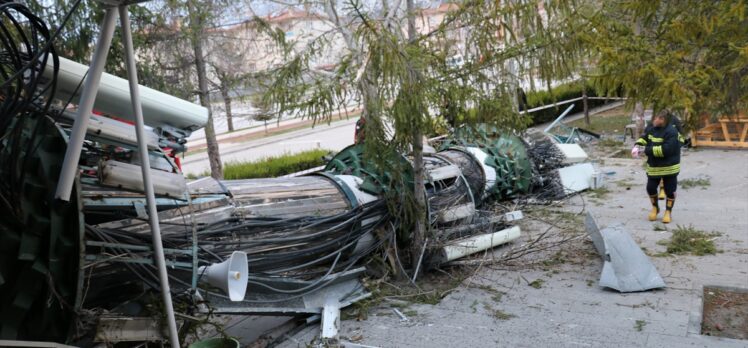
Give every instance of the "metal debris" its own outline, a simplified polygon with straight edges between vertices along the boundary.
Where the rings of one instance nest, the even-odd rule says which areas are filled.
[[[321,333],[320,337],[323,339],[332,339],[337,340],[340,327],[340,304],[337,298],[331,294],[326,300],[321,313]]]
[[[604,262],[599,285],[603,287],[614,289],[620,292],[635,292],[667,287],[665,283],[649,259],[630,236],[622,224],[615,224],[600,230],[594,218],[588,211],[586,222],[587,231],[594,243],[596,248],[603,258]]]
[[[7,147],[15,142],[0,142],[0,163],[27,163],[32,170],[0,194],[14,199],[0,211],[0,241],[4,242],[7,267],[0,269],[0,304],[10,309],[0,322],[4,337],[37,338],[30,333],[43,332],[45,339],[77,342],[70,329],[82,311],[92,310],[137,318],[152,314],[140,309],[137,313],[117,313],[123,303],[151,304],[144,292],[155,293],[168,288],[180,307],[199,314],[319,315],[329,308],[325,327],[338,309],[370,296],[358,279],[363,273],[363,261],[399,232],[398,219],[391,214],[383,197],[396,176],[378,171],[363,155],[363,145],[350,146],[333,157],[323,171],[300,176],[244,180],[217,180],[206,178],[187,183],[174,157],[185,150],[187,136],[207,122],[207,109],[143,88],[147,151],[138,152],[134,126],[102,114],[87,125],[79,161],[70,162],[76,178],[69,205],[50,201],[66,151],[78,152],[70,144],[71,125],[87,116],[67,112],[63,118],[54,117],[65,110],[35,108],[38,117],[28,118],[13,134],[37,134],[37,138],[19,137],[16,146],[38,150],[28,153]],[[423,247],[423,265],[446,262],[517,239],[520,229],[507,223],[522,218],[520,211],[481,217],[483,204],[530,194],[545,198],[558,198],[588,188],[592,166],[579,146],[557,146],[545,135],[533,141],[484,126],[474,130],[460,129],[424,155],[428,224],[435,233]],[[207,286],[201,267],[222,262],[236,251],[246,252],[248,288],[242,301],[232,302],[221,292]],[[64,102],[71,99],[86,68],[63,59],[62,70],[76,74],[60,76],[58,94],[47,97]],[[101,95],[95,100],[97,111],[131,120],[131,98],[119,94]],[[148,216],[160,223],[168,276],[156,277]],[[147,167],[158,195],[154,204],[146,205],[141,166]],[[392,160],[403,164],[405,182],[413,178],[409,155],[394,153]],[[102,92],[127,85],[125,81],[105,74],[101,84]],[[111,327],[102,326],[100,332],[107,341],[116,339]],[[0,166],[0,176],[15,178],[16,172]],[[52,82],[56,70],[45,72]],[[122,321],[123,329],[136,319]],[[239,280],[245,272],[233,272]],[[89,340],[97,332],[86,332]]]
[[[600,138],[600,135],[582,128],[574,127],[569,126],[563,123],[563,120],[572,109],[575,106],[572,104],[557,118],[547,127],[543,131],[550,136],[557,142],[562,144],[581,143],[585,143]]]
[[[401,311],[396,308],[392,308],[393,312],[400,318],[400,321],[405,322],[409,321],[409,320]]]

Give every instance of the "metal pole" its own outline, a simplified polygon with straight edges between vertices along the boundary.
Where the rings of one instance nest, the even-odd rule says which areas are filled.
[[[107,9],[87,76],[83,87],[78,105],[78,111],[69,140],[55,194],[55,198],[65,201],[69,201],[74,181],[78,171],[78,164],[90,116],[99,86],[101,77],[106,61],[116,22],[117,8],[111,7]]]
[[[171,296],[158,218],[154,192],[150,176],[149,154],[144,129],[144,124],[141,103],[139,97],[139,87],[130,27],[129,13],[126,5],[121,5],[119,9],[122,33],[125,51],[126,68],[129,81],[131,101],[136,122],[136,131],[138,143],[138,150],[141,164],[144,188],[146,196],[150,226],[152,233],[154,256],[158,270],[161,290],[168,323],[171,347],[176,348],[180,347]]]
[[[556,119],[545,129],[544,130],[545,133],[548,133],[550,129],[551,129],[563,119],[571,110],[574,106],[573,104],[572,104]]]

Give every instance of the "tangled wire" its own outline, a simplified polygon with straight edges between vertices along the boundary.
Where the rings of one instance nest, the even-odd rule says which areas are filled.
[[[234,250],[246,251],[251,269],[251,275],[249,283],[274,293],[299,296],[312,292],[328,284],[331,275],[349,270],[382,245],[382,240],[372,238],[376,230],[388,224],[390,218],[383,201],[376,201],[333,216],[290,218],[247,218],[233,217],[198,227],[198,265],[207,265],[227,259]],[[124,263],[115,262],[123,258],[140,259],[149,257],[150,250],[127,250],[126,245],[145,245],[150,239],[150,235],[121,229],[102,228],[88,225],[86,229],[87,241],[110,243],[107,248],[89,247],[88,251],[105,257],[91,266],[96,268],[89,280],[95,284],[91,289],[98,289],[96,293],[89,293],[85,300],[87,305],[94,306],[121,300],[100,288],[115,289],[126,298],[125,288],[130,284],[140,281],[153,289],[159,289],[157,276],[153,264]],[[164,236],[164,246],[172,249],[189,250],[193,244],[190,233],[172,233]],[[264,279],[288,277],[310,281],[312,285],[298,289],[278,289],[266,283]],[[170,278],[175,284],[174,289],[189,287],[185,277],[175,276],[178,272],[171,272]],[[169,256],[170,260],[192,263],[192,255],[174,254]],[[185,224],[185,229],[190,229],[189,224]],[[219,297],[226,297],[219,294],[213,294]]]
[[[25,158],[34,151],[39,142],[34,141],[42,122],[36,121],[47,113],[53,99],[59,62],[52,43],[57,33],[52,36],[44,21],[35,15],[23,4],[5,0],[0,0],[0,76],[1,80],[0,89],[0,160],[5,166],[0,179],[0,204],[5,205],[5,211],[14,211],[11,207],[17,207],[19,182],[27,170]],[[49,68],[48,75],[44,70]]]

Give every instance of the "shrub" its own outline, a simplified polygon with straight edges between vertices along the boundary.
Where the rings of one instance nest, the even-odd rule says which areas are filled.
[[[224,171],[224,178],[232,180],[239,179],[262,178],[276,177],[286,175],[320,166],[325,164],[323,157],[331,151],[322,149],[316,149],[292,154],[286,154],[281,156],[264,158],[258,161],[246,162],[230,162],[225,164]]]

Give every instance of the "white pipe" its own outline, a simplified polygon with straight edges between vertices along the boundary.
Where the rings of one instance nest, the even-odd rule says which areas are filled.
[[[139,95],[139,88],[130,27],[129,13],[126,5],[121,5],[119,9],[127,69],[133,113],[135,117],[138,143],[138,151],[140,156],[144,189],[145,187],[147,205],[153,243],[154,256],[158,270],[161,290],[169,331],[171,348],[180,348],[175,317],[172,302],[161,236],[154,190],[151,182],[149,156],[146,136],[145,136],[143,115]]]
[[[144,117],[145,123],[153,127],[158,127],[166,125],[189,131],[193,131],[204,126],[207,121],[207,109],[199,105],[144,86],[140,86]],[[103,72],[99,83],[94,106],[96,110],[114,116],[133,121],[135,117],[130,107],[130,98],[127,80]],[[57,89],[54,97],[63,101],[71,100],[81,92],[76,90],[81,80],[89,68],[82,64],[60,57],[59,71],[57,77]],[[53,72],[50,62],[44,72],[44,77],[50,77]]]
[[[92,59],[90,69],[85,81],[78,106],[78,113],[72,129],[61,170],[56,191],[55,198],[65,201],[69,201],[74,181],[77,174],[82,146],[87,130],[89,120],[100,83],[101,77],[109,50],[116,22],[117,8],[107,8],[101,30]]]
[[[448,262],[482,251],[486,250],[511,241],[519,237],[521,232],[519,226],[515,226],[493,233],[489,233],[465,238],[455,241],[448,245],[442,248],[442,262]]]

